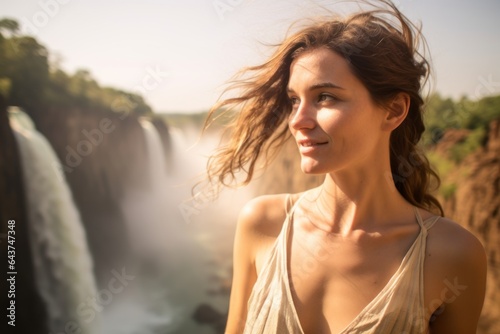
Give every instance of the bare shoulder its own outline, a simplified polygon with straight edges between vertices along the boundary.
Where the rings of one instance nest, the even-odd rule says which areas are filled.
[[[428,255],[438,257],[446,264],[453,266],[458,265],[465,270],[467,266],[477,267],[478,266],[486,265],[486,254],[483,246],[476,236],[462,226],[448,218],[440,218],[429,232],[428,237]]]
[[[278,194],[276,195],[268,195],[260,196],[248,202],[242,209],[238,219],[235,246],[246,248],[248,258],[256,267],[258,271],[280,232],[286,217],[286,211],[290,204],[286,202],[290,196],[292,202],[296,199],[297,195]]]
[[[256,280],[266,253],[278,235],[286,215],[285,203],[288,195],[282,194],[280,195],[268,195],[258,197],[248,202],[242,209],[239,214],[234,242],[233,255],[233,278],[228,319],[226,330],[227,333],[242,333],[246,321],[247,311],[247,304],[252,290]]]
[[[253,234],[254,233],[259,236],[276,237],[279,233],[286,217],[286,211],[288,204],[286,202],[289,195],[285,194],[278,194],[274,195],[265,195],[254,198],[245,204],[240,213],[238,220],[238,226]],[[295,198],[295,195],[290,195],[291,198]]]

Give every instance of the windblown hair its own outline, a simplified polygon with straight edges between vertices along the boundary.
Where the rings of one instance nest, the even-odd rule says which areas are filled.
[[[207,119],[207,127],[217,110],[239,110],[234,122],[228,128],[231,132],[228,143],[208,160],[208,181],[219,186],[228,186],[237,181],[237,172],[244,171],[246,176],[239,184],[244,185],[251,181],[260,158],[263,154],[266,162],[288,137],[287,119],[292,110],[286,90],[289,80],[291,63],[302,53],[319,48],[327,48],[346,59],[353,73],[366,87],[375,103],[381,106],[387,105],[398,93],[407,93],[411,99],[407,117],[390,135],[390,159],[392,178],[398,191],[409,202],[416,206],[443,214],[443,210],[437,199],[430,194],[432,186],[439,186],[439,178],[417,146],[424,130],[422,88],[429,76],[430,65],[420,51],[422,35],[420,29],[412,23],[388,0],[378,0],[376,5],[373,1],[363,1],[374,8],[343,18],[336,18],[313,24],[287,38],[277,49],[273,56],[264,64],[244,69],[228,90],[238,89],[239,95],[219,101],[211,110]]]

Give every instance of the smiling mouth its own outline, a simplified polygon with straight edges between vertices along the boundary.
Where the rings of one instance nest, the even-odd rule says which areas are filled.
[[[325,145],[328,143],[326,142],[302,142],[298,144],[302,147],[314,147],[318,146]]]

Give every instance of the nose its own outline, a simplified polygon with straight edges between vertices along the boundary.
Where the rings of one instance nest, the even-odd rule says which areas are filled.
[[[296,130],[307,129],[313,129],[316,124],[315,116],[315,112],[312,107],[308,105],[305,101],[301,101],[298,107],[291,112],[289,119],[289,125],[290,129]]]

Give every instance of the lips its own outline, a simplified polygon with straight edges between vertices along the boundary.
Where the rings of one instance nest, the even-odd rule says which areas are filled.
[[[327,145],[328,143],[329,142],[319,140],[307,139],[301,139],[303,140],[298,140],[297,143],[299,147],[299,152],[303,155],[309,155],[314,154],[323,147]]]
[[[305,139],[307,140],[298,140],[297,142],[299,146],[304,147],[314,147],[324,145],[328,143],[329,142],[325,142],[316,140]]]

